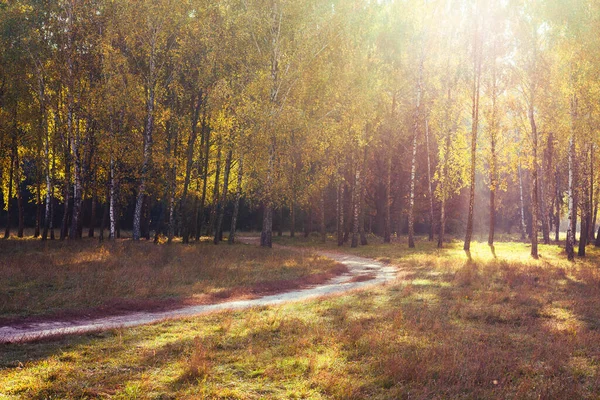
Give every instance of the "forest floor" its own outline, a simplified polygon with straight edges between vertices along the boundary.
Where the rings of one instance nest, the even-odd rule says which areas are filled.
[[[129,240],[99,243],[95,240],[41,242],[31,239],[0,241],[0,325],[125,314],[136,311],[161,311],[193,305],[217,303],[237,299],[245,299],[292,290],[320,283],[346,272],[346,267],[332,260],[306,251],[283,249],[270,251],[253,246],[223,244],[217,247],[209,241],[184,245],[177,243],[170,245],[142,241],[136,244]]]
[[[330,270],[291,280],[281,280],[260,282],[249,287],[236,287],[240,295],[233,299],[227,290],[228,296],[201,297],[203,303],[194,305],[184,305],[193,301],[187,300],[176,306],[174,302],[167,303],[169,308],[163,310],[130,312],[119,315],[99,316],[103,313],[93,312],[84,317],[58,318],[49,315],[42,318],[12,321],[0,324],[0,343],[21,342],[30,341],[70,334],[75,334],[141,325],[168,319],[194,316],[219,311],[280,304],[292,301],[306,300],[317,297],[341,293],[390,281],[397,278],[398,272],[394,267],[366,258],[330,252],[293,248],[282,248],[276,244],[275,250],[259,249],[263,258],[268,254],[289,253],[296,254],[302,263],[311,262],[306,259],[309,253],[313,260],[327,260],[331,263]],[[270,277],[278,272],[278,267],[272,259],[257,270],[264,276]],[[257,237],[239,238],[251,246],[239,245],[232,248],[237,251],[248,248],[258,250]],[[260,257],[252,260],[257,264],[263,261]],[[238,269],[229,273],[244,273]],[[208,299],[219,300],[207,303]]]
[[[393,265],[405,272],[402,280],[340,295],[273,306],[221,312],[138,327],[26,343],[0,345],[0,398],[260,398],[519,398],[598,398],[600,387],[600,251],[589,246],[587,259],[567,263],[561,248],[555,245],[540,246],[540,260],[529,259],[529,246],[522,243],[497,243],[494,255],[485,243],[473,243],[470,259],[461,249],[462,243],[449,243],[446,249],[436,250],[433,244],[420,240],[416,249],[408,249],[404,240],[388,245],[377,242],[357,249],[320,244],[317,237],[275,239],[281,243],[323,251],[374,257],[386,265]]]

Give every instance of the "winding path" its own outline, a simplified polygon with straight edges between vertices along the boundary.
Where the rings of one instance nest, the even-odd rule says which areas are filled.
[[[347,266],[348,272],[334,278],[323,284],[301,289],[254,299],[235,301],[206,305],[189,306],[173,310],[154,312],[139,312],[118,316],[68,321],[43,322],[20,325],[4,326],[0,327],[0,343],[23,342],[49,337],[70,334],[79,334],[89,332],[142,325],[169,319],[196,316],[218,311],[240,309],[258,306],[275,305],[293,301],[305,300],[339,293],[384,283],[396,279],[398,270],[394,267],[371,259],[325,251],[310,250],[316,254],[330,258]],[[255,243],[257,238],[238,238],[243,242],[249,244]],[[367,281],[356,277],[370,277]]]

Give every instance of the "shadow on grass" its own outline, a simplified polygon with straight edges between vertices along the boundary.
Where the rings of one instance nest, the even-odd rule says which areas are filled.
[[[595,398],[600,391],[599,365],[600,361],[600,274],[593,264],[558,264],[551,260],[515,262],[495,259],[484,263],[476,258],[458,263],[456,257],[445,260],[427,259],[412,270],[408,281],[356,293],[308,303],[222,314],[124,331],[112,331],[102,336],[66,339],[52,349],[44,349],[44,343],[9,348],[10,368],[15,369],[18,359],[45,385],[26,393],[30,397],[58,396],[72,398],[100,393],[121,394],[127,389],[125,382],[143,393],[181,397],[204,390],[207,397],[286,397],[290,393],[301,393],[300,397],[357,398],[552,398]],[[69,371],[63,376],[53,371],[54,381],[45,380],[50,367],[44,367],[46,361],[57,370]],[[38,372],[22,360],[32,356]]]

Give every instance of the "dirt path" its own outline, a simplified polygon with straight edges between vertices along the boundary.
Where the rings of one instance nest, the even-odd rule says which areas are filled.
[[[247,308],[256,306],[275,305],[293,301],[306,300],[322,296],[341,293],[356,289],[392,281],[397,278],[397,268],[369,259],[332,252],[311,250],[316,254],[330,258],[347,266],[349,273],[337,276],[326,283],[303,289],[253,299],[227,302],[216,304],[189,306],[174,310],[155,312],[140,312],[119,316],[69,321],[43,322],[22,325],[0,326],[0,343],[5,343],[29,341],[42,338],[67,334],[77,334],[89,332],[142,325],[169,319],[195,316],[223,310],[231,310]],[[243,243],[252,244],[257,243],[258,238],[249,238],[239,238]]]

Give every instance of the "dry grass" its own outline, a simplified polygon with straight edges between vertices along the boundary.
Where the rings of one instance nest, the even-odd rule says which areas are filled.
[[[246,245],[215,245],[208,243],[185,245],[156,245],[145,242],[135,243],[129,240],[100,244],[92,239],[75,242],[43,242],[31,240],[9,240],[0,243],[0,321],[49,314],[71,316],[83,313],[114,313],[142,309],[154,309],[194,303],[212,302],[235,297],[288,290],[309,283],[320,282],[341,271],[340,266],[329,260],[311,255],[307,252],[298,253],[288,250],[268,250]]]
[[[530,261],[526,244],[498,244],[495,259],[484,244],[474,244],[471,261],[458,250],[459,244],[439,253],[424,244],[412,252],[399,245],[372,245],[373,249],[351,250],[362,253],[374,251],[401,267],[407,280],[366,291],[311,302],[219,314],[137,328],[31,344],[6,345],[0,353],[0,393],[17,398],[243,398],[333,398],[337,399],[388,398],[493,398],[526,399],[600,398],[600,273],[597,267],[600,253],[592,248],[588,259],[571,264],[563,261],[560,248],[542,245],[542,260]]]

